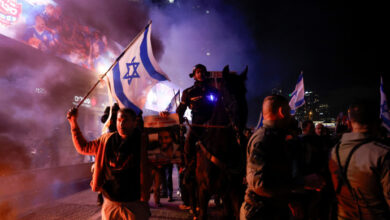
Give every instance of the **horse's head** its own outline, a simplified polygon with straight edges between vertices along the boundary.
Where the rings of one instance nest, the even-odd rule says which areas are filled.
[[[230,117],[232,121],[238,128],[242,129],[246,126],[248,110],[246,98],[246,92],[247,92],[245,84],[247,77],[248,66],[241,74],[237,74],[229,71],[229,67],[228,65],[224,67],[222,74],[223,78],[222,85],[220,91],[223,98],[224,106],[228,109]]]

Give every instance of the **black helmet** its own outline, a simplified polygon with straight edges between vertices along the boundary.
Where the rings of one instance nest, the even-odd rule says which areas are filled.
[[[202,64],[198,64],[194,66],[193,69],[192,73],[189,74],[189,77],[192,78],[195,74],[195,70],[199,68],[199,70],[200,68],[202,72],[206,78],[210,76],[210,72],[207,71],[206,67]]]

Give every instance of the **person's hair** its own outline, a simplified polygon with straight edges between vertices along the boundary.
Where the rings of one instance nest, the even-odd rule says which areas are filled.
[[[282,107],[284,115],[285,114],[290,114],[290,109],[288,101],[284,96],[273,94],[275,95],[267,96],[264,100],[263,105],[264,107],[264,103],[269,102],[270,102],[270,104],[269,106],[271,107],[270,111],[274,114],[276,114],[278,111],[279,107]]]
[[[118,110],[118,114],[120,111],[122,114],[126,114],[130,116],[133,120],[136,120],[137,115],[135,114],[137,113],[133,112],[135,111],[129,108],[122,108]]]
[[[160,142],[161,140],[161,135],[159,135],[163,132],[168,132],[169,135],[172,140],[172,142],[176,142],[176,139],[174,134],[172,130],[170,129],[163,129],[162,131],[161,129],[158,133],[158,138]]]
[[[353,122],[355,122],[362,125],[373,125],[379,122],[379,111],[377,108],[377,104],[371,101],[365,100],[357,100],[350,105],[348,111],[349,119]]]
[[[302,129],[305,129],[309,124],[313,124],[314,125],[313,121],[311,120],[305,120],[302,124]]]

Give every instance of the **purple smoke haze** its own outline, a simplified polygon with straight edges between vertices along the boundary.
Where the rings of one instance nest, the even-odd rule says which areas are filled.
[[[249,98],[256,84],[250,80],[255,75],[259,76],[258,70],[260,65],[257,61],[259,55],[256,51],[256,46],[240,13],[233,8],[218,1],[198,6],[195,1],[172,7],[159,7],[132,1],[83,1],[69,0],[57,2],[62,9],[62,14],[71,17],[84,25],[93,27],[125,47],[137,33],[146,25],[149,20],[153,20],[153,28],[152,41],[154,53],[162,68],[179,87],[186,88],[194,82],[188,75],[196,63],[204,63],[209,70],[220,71],[225,65],[229,64],[231,70],[241,72],[247,64],[249,68],[248,93]],[[66,112],[72,105],[74,95],[83,96],[96,80],[96,74],[49,54],[45,54],[8,38],[1,36],[0,47],[1,52],[0,59],[1,76],[0,80],[1,98],[0,118],[3,122],[0,126],[0,136],[10,144],[3,144],[2,151],[7,152],[9,148],[22,158],[24,162],[9,162],[15,160],[11,158],[6,162],[0,162],[9,169],[32,168],[63,165],[68,163],[82,162],[83,158],[75,153],[72,146],[65,116]],[[85,128],[85,135],[91,138],[98,136],[99,132],[98,112],[94,112],[92,117],[85,116],[87,122],[81,125]],[[19,164],[13,167],[12,163]],[[70,160],[66,157],[75,158]]]
[[[61,167],[88,162],[91,158],[77,154],[73,146],[68,123],[66,119],[66,113],[73,105],[76,96],[84,96],[97,80],[97,74],[50,54],[45,53],[12,39],[0,35],[0,104],[0,150],[0,184],[2,188],[8,185],[3,185],[6,176],[16,174],[22,171],[31,176],[35,172],[40,173],[38,169]],[[58,4],[63,8],[63,12],[71,16],[82,24],[92,26],[124,46],[146,25],[149,18],[147,8],[139,4],[131,4],[127,1],[62,1]],[[79,113],[79,121],[85,137],[89,140],[98,137],[101,132],[101,125],[100,118],[105,106],[100,105],[106,101],[100,97],[107,91],[103,88],[99,88],[89,97],[97,102],[95,108],[81,107]],[[156,53],[161,55],[162,47],[161,41],[154,37],[153,42],[156,49]],[[29,182],[14,182],[15,192],[20,192]],[[49,177],[39,180],[46,185],[54,184],[60,180]],[[25,204],[34,204],[34,198],[29,198],[33,201],[25,201]],[[52,196],[47,196],[47,199],[56,196],[57,192]],[[0,205],[0,212],[4,211],[2,205]],[[12,204],[9,199],[5,204]],[[3,199],[0,193],[0,203]],[[88,171],[87,177],[91,176]]]
[[[0,36],[0,114],[0,156],[0,175],[7,175],[22,170],[58,167],[88,162],[89,158],[78,154],[72,145],[68,122],[65,117],[67,110],[73,106],[74,96],[83,96],[97,80],[97,74],[50,54],[45,53],[9,38]],[[249,65],[248,96],[251,96],[255,83],[250,80],[255,75],[259,75],[258,69],[261,64],[257,63],[258,54],[253,40],[244,21],[240,19],[242,15],[232,7],[221,4],[217,1],[205,6],[197,7],[194,2],[174,7],[159,7],[142,2],[126,1],[96,1],[90,0],[84,1],[69,0],[57,2],[63,13],[83,24],[92,27],[125,47],[149,21],[153,20],[152,42],[154,54],[163,70],[167,73],[174,83],[183,88],[189,87],[194,82],[188,75],[196,63],[204,63],[209,70],[220,71],[229,63],[231,70],[240,72]],[[90,140],[100,135],[102,125],[99,119],[105,106],[97,106],[93,108],[80,107],[79,121],[85,136]],[[101,88],[91,95],[99,105],[107,101],[99,98],[106,91]]]

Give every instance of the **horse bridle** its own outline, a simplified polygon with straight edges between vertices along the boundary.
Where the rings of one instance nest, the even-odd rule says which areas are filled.
[[[193,127],[214,128],[227,128],[232,127],[235,132],[236,136],[236,140],[239,146],[240,144],[241,146],[241,137],[238,126],[234,123],[231,115],[231,111],[227,108],[224,102],[224,98],[222,94],[221,93],[221,98],[222,104],[227,114],[230,124],[226,126],[205,124],[206,125],[200,124],[190,124],[186,118],[185,121],[191,128]],[[207,159],[217,166],[223,170],[226,170],[227,166],[227,165],[215,156],[209,152],[200,139],[196,143],[196,144],[201,150]],[[194,131],[192,132],[195,132],[196,136],[201,137]]]

